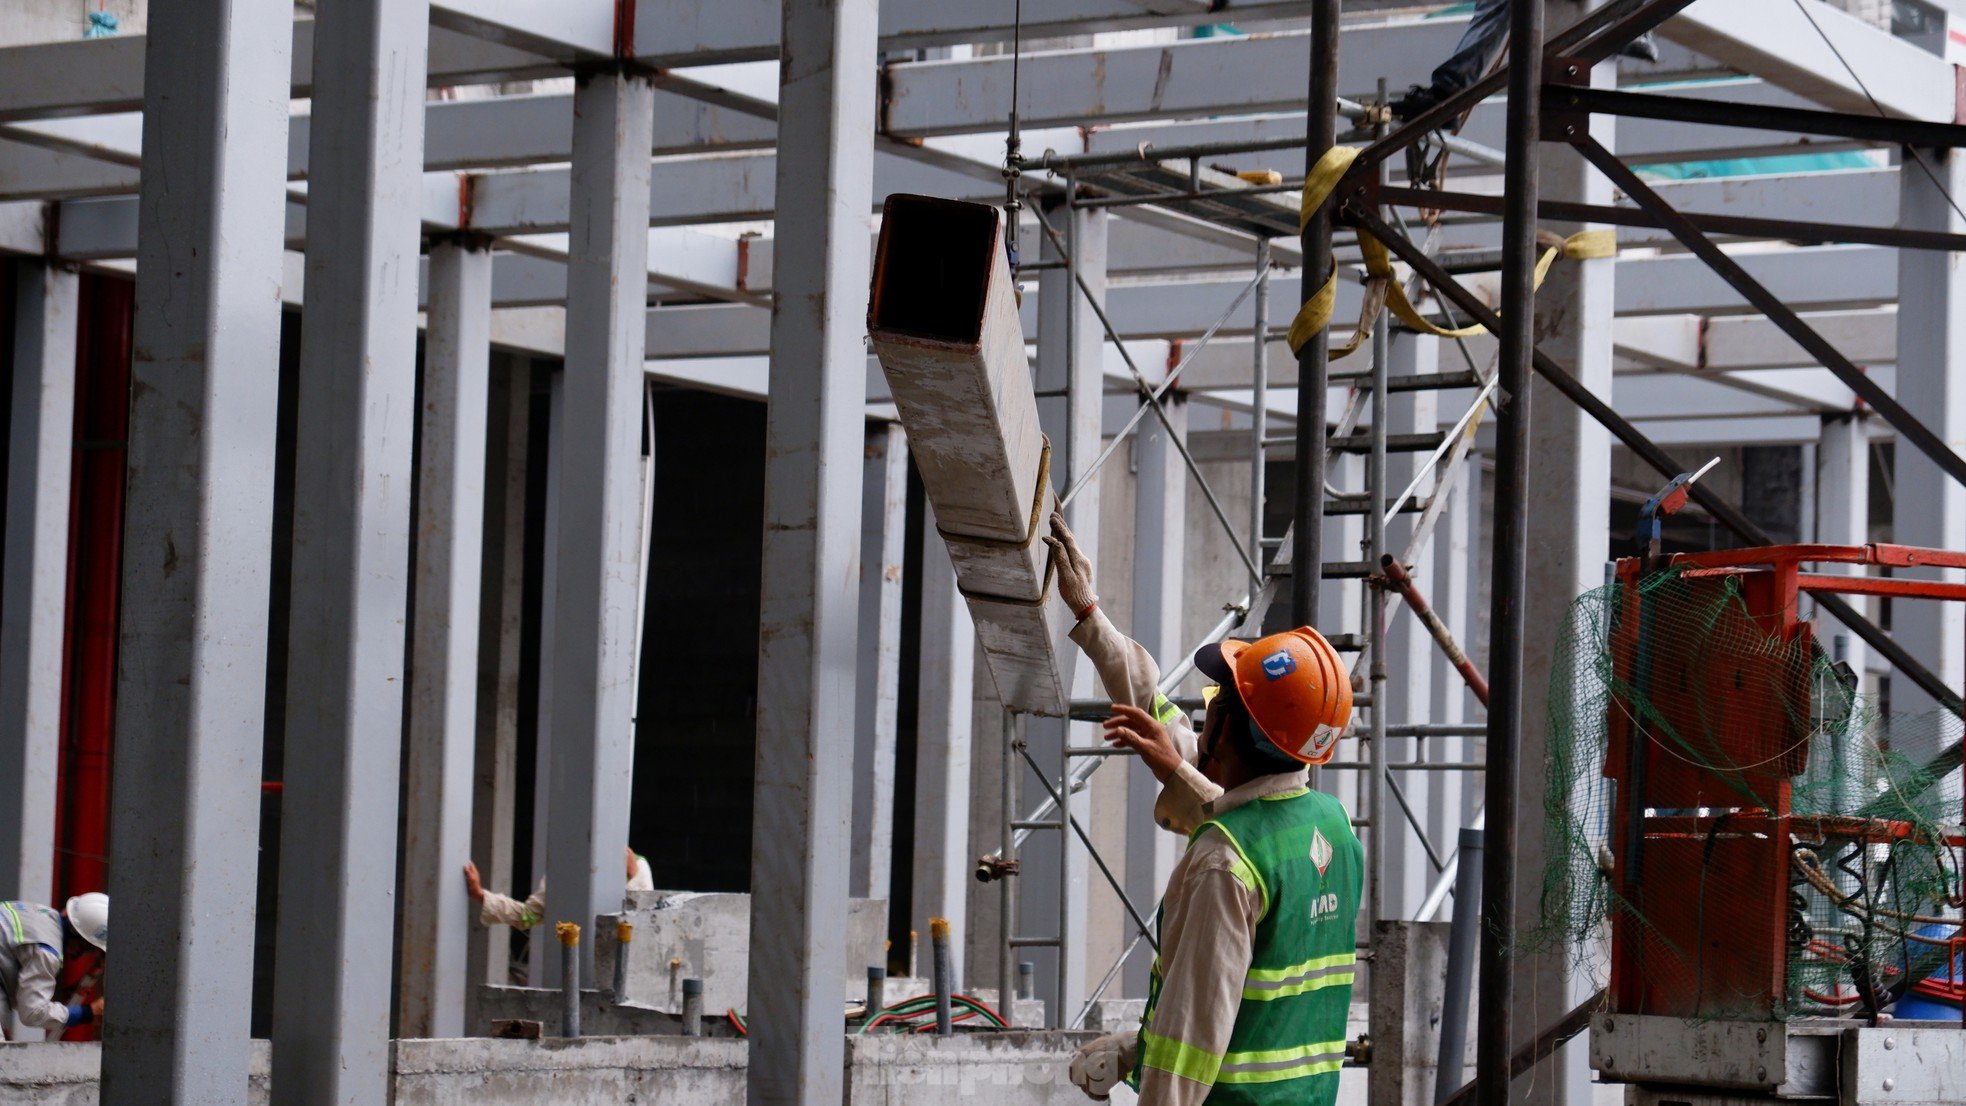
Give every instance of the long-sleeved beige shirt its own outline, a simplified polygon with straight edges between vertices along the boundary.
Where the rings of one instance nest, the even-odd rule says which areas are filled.
[[[1263,908],[1260,892],[1236,874],[1238,856],[1224,835],[1211,829],[1195,837],[1174,868],[1163,896],[1159,929],[1161,988],[1149,1030],[1214,1055],[1226,1053],[1253,953],[1255,929]],[[1180,751],[1183,762],[1164,784],[1155,807],[1155,819],[1163,828],[1186,835],[1208,819],[1263,796],[1306,787],[1305,771],[1259,777],[1226,793],[1197,769],[1197,739],[1184,711],[1164,724]],[[1112,700],[1154,711],[1160,670],[1145,648],[1121,634],[1097,609],[1072,630],[1072,639],[1087,653]],[[1140,1073],[1140,1106],[1201,1106],[1213,1086],[1149,1067]]]
[[[481,904],[480,921],[484,926],[505,925],[524,931],[528,930],[545,916],[545,881],[542,877],[533,891],[523,903],[498,892],[486,890]],[[634,876],[628,879],[625,891],[653,890],[652,872],[644,857],[637,856],[637,870]]]

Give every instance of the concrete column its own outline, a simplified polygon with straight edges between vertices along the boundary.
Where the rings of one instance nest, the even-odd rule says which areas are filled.
[[[514,880],[517,746],[523,593],[525,572],[526,499],[533,373],[530,359],[514,354],[495,358],[490,402],[481,576],[484,586],[480,618],[475,770],[473,786],[471,854],[489,884],[505,891]],[[509,955],[506,932],[475,925],[475,918],[468,921],[466,1027],[476,1027],[476,983],[507,983]],[[451,871],[439,873],[439,883],[457,880],[454,862]]]
[[[1386,717],[1391,725],[1434,721],[1434,671],[1439,650],[1428,633],[1403,603],[1388,603]],[[1423,899],[1437,873],[1388,785],[1388,823],[1383,839],[1389,846],[1384,907],[1388,919],[1408,918]],[[1441,409],[1438,391],[1393,392],[1388,398],[1388,434],[1430,433],[1440,429]],[[1394,331],[1389,346],[1389,380],[1439,372],[1440,338]],[[1434,791],[1442,784],[1441,773],[1398,771],[1387,774],[1401,789],[1423,828]],[[1430,452],[1398,451],[1388,453],[1384,497],[1395,496],[1411,482]],[[1423,759],[1444,760],[1440,753],[1447,745],[1440,739],[1388,738],[1385,755],[1389,763]],[[1430,587],[1440,533],[1438,522],[1433,536],[1408,562],[1409,571],[1422,588]],[[1386,551],[1399,557],[1409,545],[1419,514],[1397,515],[1386,531]],[[1422,500],[1432,495],[1437,482],[1430,476],[1415,495]],[[1436,850],[1443,855],[1453,845],[1429,829]]]
[[[36,261],[13,262],[16,301],[5,510],[4,576],[0,578],[0,809],[0,886],[16,897],[46,903],[53,896],[53,860],[66,615],[71,460],[73,451],[79,280],[73,271]]]
[[[861,551],[859,593],[859,660],[857,671],[852,854],[848,894],[857,898],[888,899],[890,890],[895,775],[894,765],[901,641],[901,609],[905,544],[908,460],[905,435],[898,422],[867,427],[863,471]],[[879,964],[881,949],[857,950]]]
[[[1815,542],[1839,545],[1862,545],[1869,542],[1870,455],[1869,418],[1861,413],[1824,419],[1822,435],[1816,450],[1816,489]],[[1867,671],[1869,644],[1831,617],[1823,614],[1818,635],[1832,660],[1846,661],[1862,681]],[[1859,575],[1859,565],[1821,565],[1817,571],[1834,574]],[[1853,595],[1844,598],[1869,618],[1872,604],[1866,597]],[[1898,604],[1900,618],[1905,608],[1916,604]]]
[[[393,880],[378,872],[378,858],[395,858],[402,747],[404,636],[408,568],[427,3],[374,1],[331,5],[316,18],[310,164],[338,168],[311,181],[306,295],[299,378],[287,701],[272,1085],[282,1102],[351,1103],[382,1101],[389,1088],[392,948],[395,914]]]
[[[940,917],[950,920],[957,980],[963,977],[968,892],[976,864],[969,848],[969,813],[972,719],[977,647],[975,630],[942,541],[934,537],[932,510],[922,558],[914,832],[913,893],[910,927],[922,934],[922,970],[929,970],[929,918]]]
[[[466,987],[465,945],[473,923],[470,900],[461,892],[456,870],[470,846],[479,672],[479,623],[490,358],[491,256],[487,243],[446,241],[431,246],[416,527],[417,551],[413,596],[400,971],[399,1036],[432,1038],[463,1036]]]
[[[1167,669],[1181,662],[1181,651],[1191,645],[1183,631],[1183,601],[1186,584],[1187,470],[1166,429],[1151,416],[1138,427],[1132,454],[1136,471],[1131,634]],[[1124,873],[1127,896],[1142,913],[1150,916],[1183,845],[1178,838],[1159,828],[1150,816],[1161,786],[1143,766],[1127,758],[1103,770],[1127,772]],[[1146,998],[1152,950],[1143,945],[1127,963],[1120,995]],[[1170,391],[1166,407],[1177,432],[1186,435],[1189,403]],[[1134,937],[1132,921],[1122,913],[1121,949]],[[1103,974],[1106,965],[1094,963],[1088,969]]]
[[[109,1106],[161,1103],[242,1106],[247,1101],[254,903],[257,874],[277,400],[284,199],[290,85],[291,11],[279,4],[184,4],[150,28],[145,45],[144,113],[128,462],[111,830],[117,853],[107,888],[117,908],[117,954],[105,982],[117,995],[116,1027],[102,1047],[102,1101]]]
[[[1610,436],[1590,418],[1538,377],[1531,388],[1528,562],[1523,668],[1526,701],[1534,705],[1544,693],[1571,603],[1581,592],[1602,586],[1609,547]],[[1538,346],[1600,396],[1611,397],[1615,259],[1558,262],[1537,298]],[[1541,923],[1541,886],[1548,858],[1541,773],[1551,737],[1544,710],[1524,710],[1516,867],[1517,929]],[[1571,970],[1571,951],[1518,958],[1515,991],[1520,1010],[1513,1027],[1518,1045],[1527,1041],[1586,996],[1587,979]],[[1577,1041],[1513,1082],[1518,1101],[1574,1106],[1589,1102],[1588,1047]],[[1610,185],[1576,156],[1551,156],[1543,160],[1542,185],[1545,199],[1611,203]],[[1550,6],[1549,29],[1553,35],[1600,2]],[[1595,117],[1591,133],[1615,150],[1611,117]],[[1595,84],[1615,85],[1615,64],[1604,64],[1594,70]],[[1550,229],[1566,235],[1586,228],[1552,223]]]
[[[843,1039],[840,1020],[852,789],[850,778],[857,648],[858,527],[866,381],[865,308],[870,271],[868,198],[871,194],[878,5],[872,0],[787,0],[782,9],[776,275],[771,331],[752,875],[749,1102],[830,1106],[842,1098]]]
[[[1899,261],[1897,398],[1955,451],[1966,450],[1966,276],[1953,253],[1938,251],[1902,250]],[[1949,549],[1966,548],[1966,489],[1939,470],[1921,451],[1904,442],[1896,449],[1894,539],[1901,544]],[[1893,637],[1957,691],[1966,662],[1966,613],[1959,604],[1922,601],[1893,604]],[[1952,208],[1952,197],[1966,196],[1966,157],[1955,151],[1918,150],[1931,175],[1909,162],[1900,175],[1900,226],[1959,233],[1966,225]],[[1937,704],[1907,679],[1892,680],[1893,709],[1916,713],[1936,710]],[[1937,751],[1937,729],[1927,739],[1899,750],[1917,761]],[[1966,580],[1966,571],[1908,570],[1901,574],[1924,579]]]
[[[641,551],[643,403],[652,87],[643,75],[596,73],[579,78],[575,90],[564,393],[558,447],[556,565],[548,586],[553,590],[553,687],[548,819],[545,824],[548,920],[574,922],[591,935],[597,914],[617,912],[624,896],[623,850],[628,842]],[[583,982],[592,987],[593,939],[580,943]],[[557,957],[547,956],[546,980],[558,983]]]
[[[1039,392],[1068,393],[1038,399],[1041,424],[1050,441],[1052,482],[1061,496],[1087,472],[1101,449],[1104,335],[1100,323],[1065,269],[1043,271],[1039,281],[1036,386]],[[1019,889],[1019,936],[1060,936],[1061,947],[1023,950],[1035,966],[1040,990],[1050,980],[1053,1024],[1076,1015],[1090,984],[1086,956],[1089,861],[1082,847],[1068,829],[1040,832],[1023,849]],[[1052,204],[1046,215],[1071,252],[1076,273],[1102,302],[1105,294],[1108,215],[1101,209],[1070,209]],[[1031,755],[1056,784],[1070,769],[1062,752],[1067,745],[1096,741],[1097,727],[1032,717],[1026,730]],[[1067,519],[1088,557],[1098,566],[1099,488],[1096,481],[1082,490],[1066,510]],[[1090,665],[1069,641],[1060,641],[1058,655],[1071,665],[1069,687],[1073,698],[1095,693],[1096,681]],[[1070,812],[1089,828],[1092,816],[1090,789],[1066,796]],[[1061,255],[1046,236],[1039,254],[1043,260],[1059,260]],[[1123,581],[1099,579],[1095,568],[1095,586],[1120,587]],[[1026,797],[1045,794],[1035,783],[1021,789]]]

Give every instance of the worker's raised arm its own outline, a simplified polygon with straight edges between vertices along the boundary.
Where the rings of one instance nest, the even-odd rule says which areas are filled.
[[[1120,632],[1099,608],[1092,584],[1092,567],[1060,514],[1053,512],[1050,535],[1044,539],[1051,550],[1059,593],[1077,621],[1070,635],[1092,663],[1111,702],[1146,711],[1163,730],[1177,754],[1175,763],[1164,767],[1148,763],[1164,787],[1155,808],[1156,824],[1185,836],[1204,819],[1203,806],[1221,795],[1221,789],[1206,779],[1195,766],[1198,760],[1196,735],[1187,714],[1159,693],[1160,667],[1146,648]]]
[[[1211,831],[1196,840],[1170,880],[1161,920],[1161,984],[1141,1030],[1139,1106],[1200,1106],[1210,1095],[1227,1054],[1253,955],[1255,930],[1264,906],[1253,874],[1220,834]]]

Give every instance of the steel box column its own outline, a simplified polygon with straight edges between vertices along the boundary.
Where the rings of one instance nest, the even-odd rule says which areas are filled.
[[[1440,653],[1428,632],[1403,603],[1388,602],[1385,651],[1390,676],[1382,685],[1388,724],[1434,722],[1433,671]],[[1409,918],[1436,876],[1426,851],[1391,794],[1389,785],[1386,801],[1387,883],[1381,898],[1388,919]],[[1388,397],[1387,434],[1433,433],[1440,429],[1438,391],[1391,392]],[[1440,338],[1397,330],[1390,334],[1388,373],[1392,379],[1436,373],[1439,368]],[[1443,856],[1451,845],[1427,823],[1427,812],[1450,774],[1424,771],[1389,774],[1400,786],[1417,819]],[[1383,753],[1388,763],[1425,759],[1450,760],[1439,752],[1449,744],[1443,739],[1387,738]],[[1388,454],[1383,494],[1388,499],[1410,485],[1428,453],[1404,451]],[[1419,514],[1397,515],[1386,527],[1386,552],[1399,556],[1407,549]],[[1414,578],[1425,585],[1434,575],[1435,545],[1444,536],[1438,522],[1434,534],[1407,564]],[[1439,471],[1414,494],[1418,500],[1437,494]]]
[[[307,269],[298,392],[287,700],[272,1084],[282,1102],[361,1103],[385,1099],[389,1088],[392,947],[395,915],[393,879],[378,873],[378,860],[397,856],[415,367],[419,234],[428,8],[423,0],[371,0],[329,5],[315,19],[310,164],[335,169],[313,177],[309,194]]]
[[[890,892],[903,574],[906,538],[907,458],[906,436],[898,422],[868,425],[864,455],[858,633],[860,646],[855,713],[853,832],[849,896],[887,900]],[[883,950],[877,948],[862,950],[872,964],[885,963]]]
[[[1870,517],[1869,509],[1871,444],[1869,434],[1870,418],[1860,413],[1825,418],[1816,453],[1816,512],[1814,541],[1837,545],[1863,545],[1869,541]],[[1831,660],[1847,661],[1861,681],[1865,680],[1869,656],[1869,644],[1824,612],[1821,631]],[[1826,574],[1861,575],[1861,566],[1824,564],[1815,569]],[[1871,604],[1866,596],[1852,595],[1844,597],[1858,611],[1869,617]]]
[[[1134,444],[1135,492],[1131,634],[1167,669],[1181,662],[1181,651],[1192,644],[1184,634],[1182,620],[1186,571],[1188,471],[1178,449],[1158,419],[1146,419],[1139,426]],[[1181,850],[1180,839],[1160,828],[1151,816],[1161,786],[1143,765],[1124,762],[1109,769],[1127,772],[1124,884],[1128,898],[1145,913],[1158,901]],[[1147,997],[1152,950],[1144,945],[1127,961],[1123,993],[1130,997]],[[1164,400],[1170,423],[1185,436],[1190,404],[1172,391]],[[1133,926],[1122,916],[1121,948],[1133,940]]]
[[[54,891],[55,810],[61,729],[77,347],[79,279],[73,271],[40,261],[14,261],[15,310],[12,357],[12,390],[8,444],[4,576],[0,578],[0,808],[0,885],[9,895],[37,902],[50,902]]]
[[[968,894],[976,864],[969,848],[969,819],[973,700],[978,645],[975,630],[946,549],[936,534],[932,508],[926,512],[922,567],[913,850],[913,898],[909,927],[927,936],[931,917],[947,918],[953,927],[951,942],[956,980],[962,980]]]
[[[1900,250],[1896,398],[1957,452],[1966,447],[1966,279],[1953,252]],[[1966,487],[1945,474],[1920,450],[1903,446],[1896,450],[1894,540],[1901,544],[1949,549],[1966,548]],[[1956,151],[1916,150],[1926,169],[1913,162],[1914,152],[1906,152],[1900,173],[1900,225],[1906,228],[1960,232],[1966,228],[1953,206],[1956,197],[1966,197],[1966,157]],[[1894,604],[1892,636],[1957,691],[1960,670],[1966,666],[1966,611],[1953,603],[1915,602]],[[1909,680],[1893,680],[1893,708],[1915,714],[1937,710],[1939,705]],[[1938,734],[1900,750],[1920,763],[1938,750]],[[1912,569],[1903,576],[1961,581],[1966,574],[1956,570]]]
[[[840,1017],[844,969],[851,750],[855,689],[859,508],[866,383],[865,316],[868,287],[878,4],[873,0],[786,0],[782,18],[775,271],[768,415],[752,869],[749,1103],[835,1106],[843,1095],[844,1041]]]
[[[280,4],[212,3],[160,6],[147,36],[136,290],[112,814],[116,856],[108,885],[118,916],[117,958],[107,968],[106,987],[117,995],[116,1025],[102,1047],[102,1102],[114,1106],[164,1102],[218,1106],[247,1102],[253,933],[264,715],[278,360],[292,12]]]
[[[474,922],[470,901],[459,893],[458,857],[470,854],[479,668],[479,624],[490,362],[491,258],[488,242],[441,241],[430,247],[428,311],[422,393],[411,652],[401,942],[399,1036],[441,1039],[465,1035],[466,943]]]
[[[1103,302],[1105,296],[1108,214],[1102,209],[1070,208],[1060,204],[1046,212],[1071,255],[1072,267],[1043,270],[1039,282],[1036,382],[1040,420],[1051,445],[1053,485],[1061,496],[1088,471],[1102,447],[1104,330],[1073,279],[1074,273]],[[1057,950],[1030,949],[1040,977],[1050,971],[1054,978],[1052,1025],[1062,1025],[1078,1012],[1086,991],[1086,929],[1088,917],[1088,857],[1062,820],[1061,827],[1023,850],[1018,892],[1020,936],[1061,938]],[[1093,744],[1097,728],[1060,719],[1032,718],[1025,727],[1031,755],[1055,782],[1071,769],[1063,750],[1069,744]],[[1122,581],[1099,579],[1100,485],[1095,478],[1064,511],[1082,549],[1095,565],[1095,586],[1118,587]],[[1095,679],[1090,664],[1072,642],[1060,640],[1056,653],[1069,667],[1068,696],[1094,695]],[[1068,811],[1086,827],[1092,824],[1090,789],[1066,795]],[[1063,261],[1063,257],[1048,235],[1042,240],[1041,261]],[[1026,786],[1024,794],[1043,795],[1043,789]]]
[[[623,902],[631,784],[635,692],[643,479],[640,447],[643,418],[652,87],[645,75],[600,72],[579,77],[575,93],[566,351],[561,417],[557,426],[557,547],[552,578],[550,787],[546,826],[547,911],[553,921],[573,921],[591,934],[597,914],[617,912]],[[594,987],[592,939],[579,945],[583,983]],[[561,982],[549,956],[547,985]]]

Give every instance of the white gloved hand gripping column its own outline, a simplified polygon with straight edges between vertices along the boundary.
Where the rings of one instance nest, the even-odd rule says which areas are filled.
[[[1071,1060],[1068,1073],[1070,1081],[1097,1102],[1107,1100],[1113,1088],[1121,1082],[1133,1067],[1133,1053],[1138,1036],[1131,1034],[1111,1034],[1097,1038],[1081,1047]]]
[[[1093,591],[1091,562],[1082,551],[1061,512],[1053,512],[1050,521],[1051,535],[1043,539],[1051,551],[1052,567],[1060,597],[1072,612],[1076,621],[1083,621],[1097,605],[1097,596]]]

